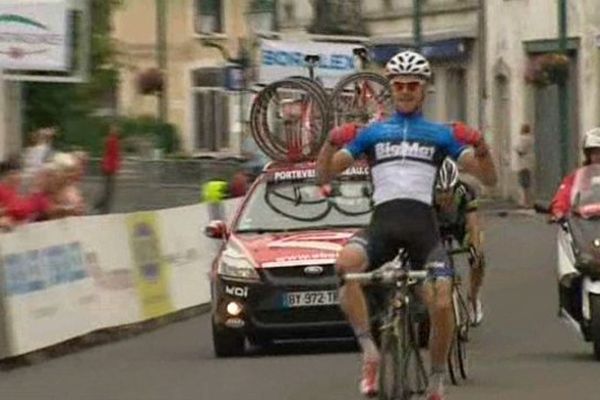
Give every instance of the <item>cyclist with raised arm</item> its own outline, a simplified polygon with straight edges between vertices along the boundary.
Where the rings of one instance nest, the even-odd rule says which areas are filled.
[[[349,241],[337,256],[336,269],[341,274],[377,268],[397,255],[399,248],[405,248],[414,268],[429,268],[431,278],[423,285],[423,297],[428,309],[431,321],[430,349],[431,353],[431,371],[427,400],[442,400],[444,395],[444,381],[447,357],[451,343],[454,326],[451,297],[453,271],[449,268],[447,255],[441,243],[433,203],[433,192],[437,171],[447,155],[458,160],[465,171],[478,177],[484,184],[493,185],[496,181],[495,169],[487,144],[479,132],[459,123],[451,127],[431,122],[422,116],[427,83],[431,76],[430,64],[421,54],[405,50],[391,58],[385,67],[392,87],[396,111],[388,120],[374,122],[359,130],[356,124],[346,124],[333,129],[318,156],[317,171],[320,184],[327,184],[333,177],[347,169],[359,156],[366,155],[371,167],[374,209],[369,227]],[[348,282],[340,288],[340,303],[354,330],[363,354],[363,368],[360,388],[363,395],[374,396],[377,392],[377,374],[380,356],[370,331],[369,313],[362,288],[358,283]]]
[[[483,310],[480,298],[480,291],[483,281],[485,270],[485,262],[482,244],[482,229],[478,212],[478,199],[475,189],[465,182],[459,179],[459,172],[456,163],[447,157],[439,170],[436,183],[435,200],[435,205],[442,238],[448,237],[456,241],[460,247],[469,249],[470,278],[469,293],[470,317],[472,325],[476,326],[480,324],[483,318]]]

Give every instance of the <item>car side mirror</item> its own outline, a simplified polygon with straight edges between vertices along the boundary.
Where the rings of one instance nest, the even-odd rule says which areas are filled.
[[[217,239],[222,239],[226,238],[228,234],[226,225],[224,221],[218,220],[214,220],[209,222],[205,229],[205,235],[210,238]]]

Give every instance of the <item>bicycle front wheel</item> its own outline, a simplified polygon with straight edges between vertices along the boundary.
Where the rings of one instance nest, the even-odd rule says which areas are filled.
[[[396,316],[393,323],[382,332],[381,339],[381,345],[382,357],[379,378],[379,400],[409,400],[424,393],[427,386],[427,376],[416,337],[414,324],[409,315]]]
[[[401,361],[402,357],[400,344],[401,338],[398,337],[396,330],[391,325],[383,328],[380,334],[381,346],[381,359],[379,373],[379,400],[393,400],[399,398],[400,383],[399,379],[401,375]]]

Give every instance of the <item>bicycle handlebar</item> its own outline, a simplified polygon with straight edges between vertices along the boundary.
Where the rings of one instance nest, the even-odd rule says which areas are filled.
[[[428,270],[416,271],[408,271],[400,269],[383,269],[379,269],[371,272],[359,273],[348,273],[341,276],[341,281],[344,282],[350,281],[351,282],[356,282],[362,284],[393,284],[399,281],[413,280],[420,281],[426,280],[429,274]]]

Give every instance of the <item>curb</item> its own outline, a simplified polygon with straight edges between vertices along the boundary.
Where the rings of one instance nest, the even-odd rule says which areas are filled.
[[[204,314],[209,312],[211,308],[211,303],[205,303],[193,307],[178,311],[174,313],[137,323],[103,329],[42,349],[26,354],[0,360],[0,371],[9,371],[18,368],[38,364],[56,358],[86,350],[93,347],[139,336],[146,333],[149,333],[177,322],[182,322]]]

